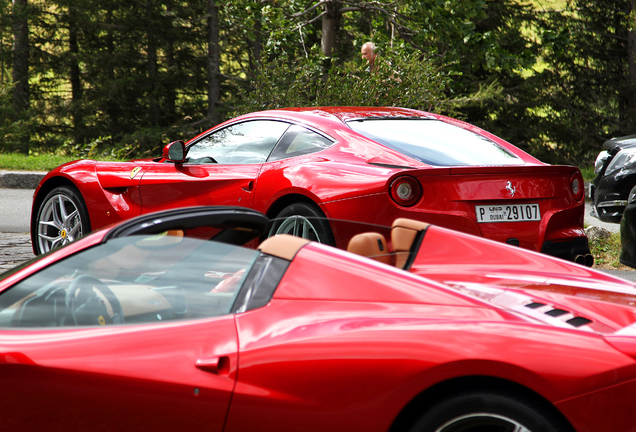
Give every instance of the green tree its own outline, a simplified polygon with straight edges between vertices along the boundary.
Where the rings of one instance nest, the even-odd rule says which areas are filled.
[[[636,46],[635,42],[636,18],[636,6],[633,0],[600,0],[594,1],[570,0],[564,10],[544,13],[542,38],[548,49],[545,53],[545,60],[549,66],[539,77],[541,109],[535,117],[537,128],[550,138],[544,152],[554,154],[555,159],[590,163],[601,148],[603,142],[612,137],[636,133]]]

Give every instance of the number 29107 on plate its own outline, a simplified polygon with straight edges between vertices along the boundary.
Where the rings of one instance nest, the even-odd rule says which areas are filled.
[[[512,222],[537,221],[541,221],[541,216],[538,204],[534,203],[532,204],[511,204],[495,205],[475,206],[477,221],[481,223]]]

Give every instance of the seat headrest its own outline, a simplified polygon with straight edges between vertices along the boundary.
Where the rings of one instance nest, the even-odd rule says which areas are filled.
[[[386,241],[383,235],[373,232],[369,232],[358,234],[352,237],[348,244],[347,251],[363,256],[367,257],[386,264],[392,264],[393,258],[388,249]]]

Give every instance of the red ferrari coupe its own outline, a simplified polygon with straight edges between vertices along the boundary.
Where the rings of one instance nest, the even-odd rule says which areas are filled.
[[[91,231],[138,215],[171,208],[204,205],[229,205],[253,208],[272,218],[284,219],[272,232],[295,232],[320,242],[345,247],[349,238],[328,224],[307,224],[306,217],[353,220],[387,226],[399,216],[415,219],[590,265],[593,261],[583,228],[584,211],[583,180],[577,167],[547,165],[501,139],[466,123],[438,115],[408,109],[384,108],[326,107],[322,108],[298,108],[252,113],[228,121],[184,143],[174,142],[165,147],[162,158],[124,162],[76,161],[60,166],[45,177],[35,192],[31,222],[32,243],[36,254],[44,253]]]
[[[345,251],[290,235],[274,235],[255,247],[271,227],[269,219],[247,208],[191,207],[145,215],[93,233],[0,276],[0,423],[2,431],[62,430],[66,431],[175,430],[237,431],[540,432],[625,432],[634,430],[633,406],[636,389],[636,287],[632,284],[567,261],[409,219],[397,219],[391,227],[359,228]],[[332,226],[346,228],[346,222],[332,222]]]

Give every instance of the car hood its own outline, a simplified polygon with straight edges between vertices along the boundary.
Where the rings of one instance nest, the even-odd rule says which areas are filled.
[[[443,284],[466,295],[484,300],[496,307],[503,308],[532,320],[555,326],[607,334],[613,333],[636,323],[636,284],[581,265],[485,239],[432,226],[426,232],[419,251],[410,269],[411,272]]]
[[[492,274],[485,277],[483,283],[476,283],[473,276],[471,281],[457,273],[444,278],[444,284],[463,294],[481,299],[495,306],[525,317],[533,321],[557,327],[583,330],[603,334],[611,334],[636,324],[636,288],[619,283],[600,284],[592,281],[577,281],[536,275],[523,278],[518,275]]]

